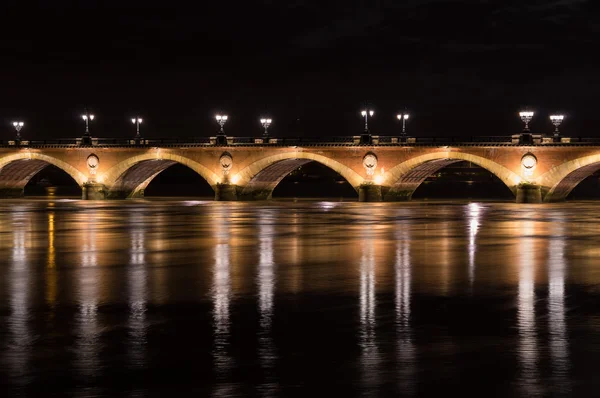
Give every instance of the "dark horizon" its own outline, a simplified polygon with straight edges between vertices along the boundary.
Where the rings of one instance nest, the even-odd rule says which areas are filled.
[[[86,106],[98,117],[91,125],[92,136],[123,138],[135,135],[129,118],[138,115],[145,118],[141,133],[148,138],[210,136],[219,129],[212,116],[221,111],[230,116],[225,133],[234,136],[260,136],[259,116],[273,117],[272,136],[329,136],[358,134],[363,130],[359,111],[366,100],[377,111],[370,124],[373,134],[396,135],[401,131],[394,114],[406,108],[412,116],[406,128],[410,136],[511,135],[523,130],[517,112],[527,106],[537,113],[531,124],[532,132],[551,133],[553,129],[547,115],[560,112],[567,116],[561,130],[566,136],[596,136],[594,126],[600,121],[594,103],[600,88],[598,61],[592,50],[597,42],[598,27],[590,16],[596,14],[599,5],[583,0],[536,2],[412,1],[401,4],[391,1],[345,5],[301,0],[281,5],[267,1],[240,3],[227,1],[190,8],[165,5],[155,7],[143,2],[115,3],[65,2],[51,6],[8,3],[1,31],[3,94],[0,100],[0,133],[4,139],[12,137],[11,120],[24,119],[23,137],[32,139],[78,137],[85,128],[79,116]]]

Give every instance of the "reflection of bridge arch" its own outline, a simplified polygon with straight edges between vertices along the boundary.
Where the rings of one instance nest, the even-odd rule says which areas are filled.
[[[410,200],[414,192],[425,179],[439,170],[451,164],[462,161],[469,161],[489,171],[497,177],[514,193],[516,193],[516,187],[522,179],[519,176],[505,167],[491,160],[476,155],[460,152],[435,152],[415,157],[400,164],[385,173],[382,185],[389,188],[384,198],[386,200]]]
[[[541,186],[549,188],[548,192],[544,198],[544,202],[552,202],[565,200],[571,191],[582,181],[600,169],[600,154],[596,154],[589,156],[583,157],[566,162],[550,170],[541,176],[538,181]]]
[[[364,179],[357,173],[349,167],[341,163],[327,157],[321,155],[308,152],[288,152],[266,157],[251,164],[238,173],[238,186],[242,187],[241,196],[242,199],[253,199],[257,200],[270,199],[273,191],[282,179],[286,177],[291,172],[299,167],[312,161],[315,161],[337,172],[343,177],[357,190]]]
[[[33,152],[20,151],[20,152],[0,158],[0,187],[2,197],[7,197],[22,196],[24,188],[31,179],[35,175],[48,165],[54,165],[71,176],[80,187],[88,179],[85,175],[71,165],[53,157]]]
[[[166,153],[158,156],[154,153],[149,153],[132,157],[117,164],[107,171],[102,177],[102,181],[109,189],[108,197],[113,198],[129,198],[143,196],[143,191],[147,186],[158,174],[174,164],[179,163],[193,170],[202,177],[213,187],[217,184],[219,180],[217,175],[206,167],[188,158],[182,156]]]

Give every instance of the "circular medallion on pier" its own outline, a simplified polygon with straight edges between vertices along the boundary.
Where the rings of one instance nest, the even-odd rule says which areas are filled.
[[[536,166],[537,162],[537,158],[532,154],[531,153],[527,153],[522,157],[521,162],[522,166],[526,169],[529,170],[533,170]]]
[[[378,163],[377,158],[374,154],[370,153],[368,153],[363,159],[363,165],[366,169],[367,175],[372,176],[374,173]]]
[[[228,153],[226,152],[221,155],[219,161],[224,174],[228,174],[232,167],[233,161],[232,156]]]
[[[87,165],[90,170],[90,173],[94,175],[99,164],[99,158],[94,154],[92,154],[88,156],[87,161]]]

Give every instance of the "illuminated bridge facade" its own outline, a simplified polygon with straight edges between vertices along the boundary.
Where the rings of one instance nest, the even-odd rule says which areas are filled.
[[[303,138],[267,139],[220,137],[184,140],[145,140],[141,141],[94,139],[87,145],[82,145],[80,140],[6,141],[0,144],[0,197],[22,197],[25,185],[37,173],[50,164],[68,173],[82,188],[83,199],[119,199],[143,197],[145,188],[160,172],[177,163],[185,165],[203,177],[214,190],[216,200],[268,200],[279,182],[293,170],[309,162],[317,162],[338,172],[357,190],[360,201],[391,201],[410,200],[413,193],[426,178],[442,168],[459,161],[471,162],[493,173],[512,191],[517,202],[551,202],[564,200],[577,184],[600,168],[600,139],[563,138],[558,142],[539,136],[516,135],[504,137],[418,138],[401,139],[392,137],[362,136],[315,139]]]

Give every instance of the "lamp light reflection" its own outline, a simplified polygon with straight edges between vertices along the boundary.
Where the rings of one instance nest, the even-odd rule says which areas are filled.
[[[549,247],[548,259],[549,263],[548,271],[549,273],[548,279],[549,283],[548,293],[549,335],[550,342],[549,342],[552,365],[553,384],[558,394],[571,395],[571,390],[570,379],[568,374],[570,369],[567,328],[565,316],[565,273],[566,269],[565,252],[566,240],[565,242],[564,220],[562,216],[552,224],[554,228],[553,235],[558,239],[553,239]]]
[[[232,297],[230,237],[231,227],[231,218],[226,209],[219,209],[215,215],[214,232],[214,260],[212,274],[211,296],[213,305],[213,328],[214,340],[212,353],[215,373],[218,382],[215,386],[212,396],[219,397],[236,395],[227,381],[230,380],[233,363],[231,356],[228,352],[231,338],[230,333],[231,324],[230,313],[230,304]]]
[[[468,231],[469,241],[468,245],[469,267],[469,279],[471,290],[474,284],[475,276],[475,270],[476,242],[476,237],[479,230],[481,213],[483,208],[480,204],[476,203],[469,203],[467,207],[468,227]]]
[[[395,302],[397,345],[397,360],[402,391],[409,394],[414,393],[415,387],[415,347],[412,340],[410,323],[411,315],[411,281],[412,277],[411,273],[410,240],[410,225],[405,223],[401,223],[396,225],[396,233],[395,286]]]
[[[28,325],[30,292],[29,293],[30,273],[27,262],[26,237],[27,225],[25,221],[25,213],[16,211],[12,215],[12,232],[13,236],[12,255],[10,262],[9,284],[10,288],[10,315],[7,322],[9,334],[9,344],[5,356],[10,375],[20,383],[26,383],[25,376],[27,375],[30,356],[32,336]]]
[[[145,350],[147,342],[146,331],[146,317],[148,293],[147,284],[146,244],[145,240],[146,230],[144,223],[144,214],[138,210],[135,210],[130,213],[130,257],[128,269],[129,305],[129,354],[131,365],[136,368],[141,368],[145,363]]]
[[[77,272],[79,279],[78,283],[79,291],[79,313],[77,317],[77,347],[76,351],[77,355],[77,368],[84,377],[93,377],[98,369],[99,359],[98,360],[99,343],[99,338],[98,311],[100,275],[97,265],[96,243],[97,213],[93,211],[89,213],[85,212],[86,217],[84,221],[88,226],[80,237],[84,240],[81,245],[81,262],[82,266]]]
[[[522,222],[521,230],[523,235],[519,241],[519,276],[518,299],[518,317],[517,321],[519,333],[519,360],[521,367],[521,385],[526,396],[534,396],[539,394],[539,373],[537,368],[538,362],[538,349],[535,312],[535,255],[534,246],[535,242],[534,233],[534,221],[526,220]]]
[[[260,320],[259,343],[259,357],[263,370],[270,375],[263,388],[273,391],[277,386],[276,379],[272,376],[272,371],[275,367],[276,356],[274,344],[272,336],[273,299],[275,287],[275,265],[273,255],[274,250],[273,246],[273,242],[275,234],[274,221],[277,217],[273,210],[268,209],[260,213],[259,220],[259,246],[258,283],[258,295]]]
[[[360,311],[360,336],[361,360],[363,381],[367,389],[379,384],[379,370],[380,356],[376,341],[375,331],[376,323],[375,315],[376,303],[375,259],[375,242],[374,233],[370,228],[365,231],[361,244],[360,273],[360,297],[359,301]]]
[[[48,212],[48,249],[47,256],[46,279],[46,302],[49,307],[53,309],[56,301],[57,289],[57,284],[56,257],[54,241],[55,239],[55,216],[54,212]]]

